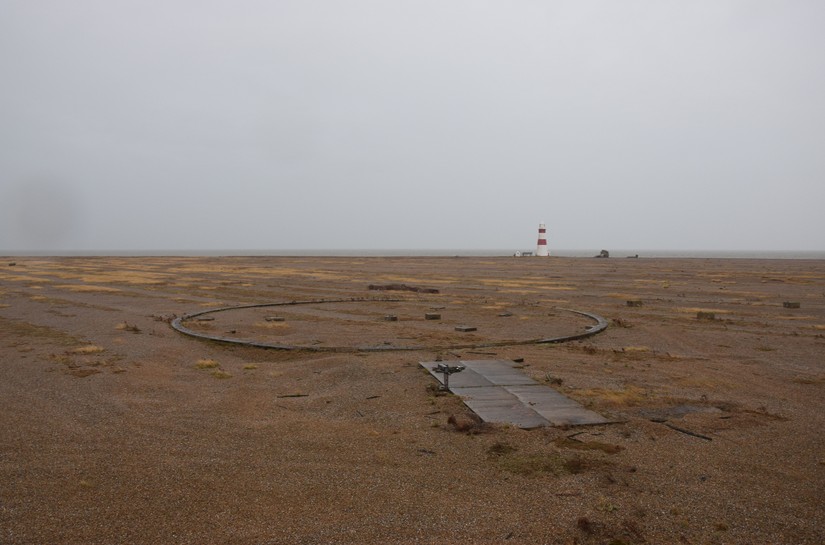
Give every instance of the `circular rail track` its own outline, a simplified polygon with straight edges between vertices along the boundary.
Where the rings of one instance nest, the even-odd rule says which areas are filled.
[[[372,352],[470,349],[503,346],[558,343],[586,338],[604,331],[608,325],[607,321],[599,315],[578,310],[555,308],[557,310],[588,318],[595,323],[574,334],[521,339],[487,340],[467,340],[467,342],[452,342],[441,339],[429,342],[396,345],[387,343],[374,345],[360,344],[317,345],[260,341],[256,339],[245,339],[231,336],[236,330],[220,335],[205,331],[197,331],[187,326],[187,322],[200,322],[214,319],[215,314],[248,309],[280,308],[287,309],[304,306],[342,304],[370,305],[412,302],[404,299],[323,299],[317,300],[296,301],[243,305],[218,308],[184,315],[171,321],[171,326],[180,333],[205,340],[251,347],[280,350],[324,352]],[[359,327],[368,326],[370,322],[362,322]],[[392,323],[403,325],[404,321]],[[375,323],[373,314],[370,319]]]

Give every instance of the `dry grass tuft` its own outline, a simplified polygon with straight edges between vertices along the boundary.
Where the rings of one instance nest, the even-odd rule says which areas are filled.
[[[214,377],[220,379],[225,379],[230,378],[233,376],[231,374],[227,372],[220,369],[216,369],[210,374]]]
[[[567,462],[559,453],[541,454],[529,454],[521,455],[512,453],[496,457],[497,466],[502,470],[511,473],[524,476],[534,476],[544,474],[550,474],[558,476],[570,472],[566,466]]]
[[[598,388],[576,390],[572,393],[575,395],[600,401],[607,404],[617,406],[629,406],[641,404],[646,401],[649,397],[648,393],[643,389],[635,386],[628,386],[623,389],[617,390]]]
[[[597,450],[609,454],[615,454],[623,450],[623,447],[616,445],[595,441],[586,442],[574,440],[567,437],[559,437],[552,442],[557,446],[561,448],[579,450]]]
[[[516,448],[509,444],[504,442],[497,441],[487,449],[488,455],[493,456],[500,456],[507,455],[511,454],[517,450]]]
[[[213,369],[219,367],[219,363],[217,361],[210,359],[199,359],[197,362],[195,367],[198,369]]]

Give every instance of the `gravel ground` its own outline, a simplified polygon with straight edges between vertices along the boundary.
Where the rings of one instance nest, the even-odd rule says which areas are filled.
[[[301,544],[305,543],[822,544],[825,538],[825,262],[801,260],[486,258],[23,258],[0,262],[0,543],[176,543]],[[436,393],[433,380],[417,363],[435,359],[524,359],[524,372],[620,423],[583,428],[526,430],[475,422],[458,397]],[[404,299],[399,303],[320,305],[284,312],[285,322],[266,322],[269,311],[224,313],[197,326],[209,331],[314,348],[420,344],[421,350],[377,353],[263,350],[206,342],[175,333],[167,323],[174,316],[223,306],[311,299],[391,297]],[[606,333],[566,344],[451,349],[469,340],[530,339],[536,332],[563,335],[591,324],[560,309],[595,312],[612,322]],[[439,289],[437,294],[402,291],[375,293],[368,285],[393,283]],[[435,307],[441,321],[424,321],[421,313]],[[458,322],[478,327],[474,333],[455,332]]]

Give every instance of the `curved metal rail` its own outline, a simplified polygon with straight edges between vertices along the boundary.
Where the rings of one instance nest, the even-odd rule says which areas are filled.
[[[438,351],[538,344],[559,343],[586,338],[604,331],[608,326],[608,322],[601,316],[591,313],[569,309],[558,309],[587,317],[595,321],[595,325],[586,328],[584,332],[570,335],[517,341],[500,341],[481,343],[431,346],[306,346],[259,342],[197,332],[185,327],[184,322],[199,316],[233,310],[268,307],[289,306],[312,304],[355,302],[360,303],[383,302],[403,302],[403,299],[329,299],[323,300],[292,301],[288,302],[253,304],[218,308],[184,315],[173,320],[170,325],[180,333],[201,339],[217,342],[258,348],[293,351],[332,352],[373,352],[434,350]]]

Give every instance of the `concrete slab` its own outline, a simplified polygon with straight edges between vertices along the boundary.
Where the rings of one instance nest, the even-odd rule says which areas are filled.
[[[465,404],[485,421],[512,424],[522,428],[531,428],[547,426],[603,424],[611,422],[597,413],[589,410],[546,385],[540,384],[519,371],[519,365],[507,360],[463,360],[450,365],[464,365],[464,371],[450,375],[450,392],[462,397]],[[434,371],[439,362],[420,362],[421,366],[427,369],[443,385],[443,375]]]

